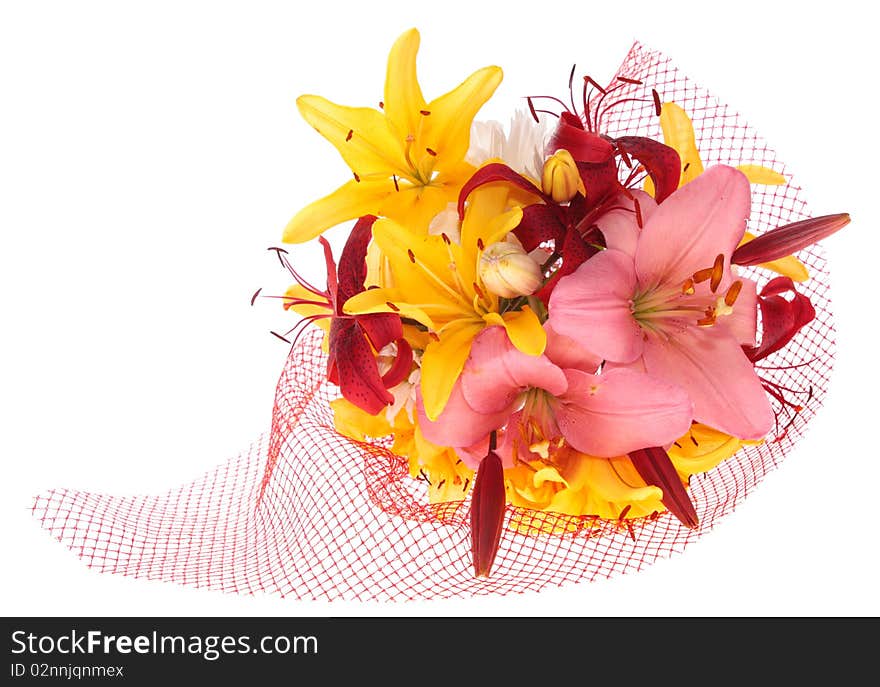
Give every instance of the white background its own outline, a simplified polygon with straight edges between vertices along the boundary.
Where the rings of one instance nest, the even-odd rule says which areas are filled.
[[[876,370],[878,121],[874,24],[854,3],[836,1],[821,12],[804,3],[715,3],[638,2],[231,3],[155,2],[3,2],[0,6],[0,278],[2,289],[0,544],[0,612],[7,615],[877,615],[880,609],[877,587],[878,377]],[[636,39],[671,56],[682,70],[744,115],[775,148],[802,185],[814,214],[851,211],[854,223],[824,243],[831,262],[839,346],[832,387],[806,438],[733,514],[680,555],[616,579],[506,598],[399,604],[306,603],[266,596],[236,596],[94,573],[40,529],[28,511],[33,495],[56,486],[119,494],[156,493],[186,482],[244,449],[268,427],[274,388],[287,348],[267,333],[289,322],[268,300],[251,309],[248,298],[259,285],[277,294],[286,282],[265,247],[278,244],[283,225],[298,208],[349,178],[334,150],[298,117],[293,99],[309,91],[346,104],[374,105],[381,97],[387,51],[396,36],[411,25],[421,29],[420,77],[429,100],[486,63],[503,65],[506,79],[482,115],[505,118],[523,95],[564,92],[571,62],[604,82]],[[299,264],[315,265],[315,251],[297,248]]]

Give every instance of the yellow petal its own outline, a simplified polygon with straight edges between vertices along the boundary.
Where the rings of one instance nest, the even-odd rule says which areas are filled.
[[[533,475],[532,480],[535,487],[539,488],[543,486],[545,482],[551,482],[563,484],[568,487],[568,485],[566,481],[555,467],[545,467],[536,471]]]
[[[696,145],[694,130],[691,120],[683,108],[673,102],[667,102],[662,105],[660,123],[663,134],[664,143],[677,151],[681,160],[682,168],[682,175],[678,186],[682,186],[695,178],[705,170]]]
[[[403,142],[408,134],[414,134],[418,129],[420,119],[424,116],[421,111],[427,111],[427,107],[417,80],[416,59],[420,41],[419,31],[411,29],[401,35],[393,45],[388,58],[384,96],[384,112],[397,138]]]
[[[712,469],[724,460],[732,456],[744,444],[740,439],[724,433],[701,423],[694,423],[688,433],[676,441],[668,450],[668,455],[681,476],[686,479],[689,475],[705,472]]]
[[[474,337],[484,328],[482,322],[471,320],[458,320],[445,327],[440,333],[440,340],[431,342],[425,350],[422,360],[420,387],[425,411],[429,419],[436,420],[448,401],[452,388],[460,375],[469,354]]]
[[[542,354],[546,346],[546,333],[538,318],[528,305],[520,311],[507,312],[502,315],[493,312],[485,314],[484,319],[487,325],[499,325],[504,327],[512,344],[520,351],[529,355],[537,356]]]
[[[461,280],[450,266],[463,264],[461,247],[456,244],[447,244],[441,236],[414,233],[398,223],[387,219],[380,219],[373,226],[373,238],[389,262],[396,289],[405,297],[407,303],[422,309],[433,318],[441,317],[446,321],[463,316],[473,316],[473,278],[467,281]]]
[[[745,174],[750,183],[770,185],[783,185],[788,182],[783,175],[769,168],[757,165],[749,164],[743,164],[735,167]]]
[[[402,317],[412,319],[433,330],[438,329],[431,317],[420,308],[410,305],[404,292],[396,288],[378,288],[376,289],[368,289],[349,298],[343,306],[343,310],[346,314],[359,315],[374,313],[392,312],[398,314]]]
[[[426,108],[431,114],[425,117],[414,147],[421,154],[423,149],[430,148],[435,154],[433,164],[437,169],[446,169],[458,163],[464,158],[469,146],[470,129],[475,115],[494,92],[502,80],[502,71],[499,67],[493,66],[478,70],[452,91],[430,102]]]
[[[351,169],[363,179],[371,175],[377,175],[387,179],[393,174],[405,177],[409,168],[403,154],[403,141],[397,139],[389,128],[383,112],[368,108],[357,108],[338,105],[320,96],[304,95],[297,98],[297,106],[304,119],[310,124],[334,146]]]
[[[290,220],[283,233],[282,240],[287,243],[302,243],[313,239],[326,230],[342,222],[360,217],[367,214],[376,214],[383,201],[389,194],[394,192],[394,184],[390,181],[359,181],[351,180],[332,193],[312,203],[301,210]]]
[[[377,214],[394,220],[405,227],[410,232],[416,234],[426,234],[431,221],[437,214],[446,208],[449,203],[457,200],[459,187],[448,184],[443,179],[437,178],[429,185],[412,184],[404,180],[399,180],[395,192],[387,195]]]
[[[334,414],[334,426],[340,434],[358,441],[365,441],[370,438],[378,438],[386,436],[393,430],[387,420],[384,411],[374,416],[367,413],[343,398],[333,400],[330,404]]]
[[[788,277],[797,282],[805,282],[809,277],[809,273],[805,265],[792,255],[769,262],[759,264],[758,266]],[[739,245],[743,245],[753,240],[756,236],[746,231]]]

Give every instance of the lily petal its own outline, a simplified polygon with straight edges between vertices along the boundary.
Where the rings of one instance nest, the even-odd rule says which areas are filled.
[[[401,317],[415,320],[431,330],[436,330],[437,326],[431,317],[422,309],[408,304],[405,295],[400,289],[394,288],[381,289],[377,288],[364,291],[350,298],[343,306],[343,313],[350,315],[365,315],[373,313],[397,313]]]
[[[651,376],[620,368],[593,375],[575,370],[564,371],[569,385],[556,410],[556,418],[560,431],[572,447],[579,451],[598,457],[614,457],[651,445],[670,443],[683,434],[690,425],[693,415],[692,405],[685,390],[679,386]]]
[[[425,350],[422,358],[421,379],[420,387],[426,415],[431,420],[436,420],[444,408],[456,381],[460,375],[469,354],[473,340],[483,327],[483,323],[471,320],[458,320],[453,322],[440,332],[440,340],[431,342]]]
[[[550,322],[554,330],[583,344],[591,353],[603,359],[624,363],[633,362],[643,351],[642,331],[632,314],[631,300],[636,290],[636,278],[632,258],[621,251],[605,250],[589,259],[572,274],[561,279],[551,295],[549,304]]]
[[[740,439],[762,439],[773,426],[774,416],[767,397],[753,366],[732,334],[717,326],[710,328],[688,327],[669,338],[651,337],[645,342],[644,359],[648,373],[684,387],[694,403],[694,419]],[[661,445],[665,442],[655,442],[651,445]]]
[[[385,199],[395,191],[393,183],[389,180],[363,180],[359,182],[353,180],[344,184],[334,192],[310,204],[301,210],[290,220],[283,233],[282,240],[287,243],[302,243],[313,239],[329,228],[348,220],[371,214],[377,214]]]
[[[501,325],[506,331],[507,335],[517,350],[529,356],[538,356],[542,354],[546,346],[546,334],[537,316],[529,306],[525,306],[519,311],[513,311],[507,312],[500,316],[496,313],[487,313],[484,317],[484,321],[490,325]]]
[[[505,330],[499,327],[488,327],[475,338],[461,380],[461,388],[465,399],[472,408],[481,413],[502,412],[506,407],[508,416],[512,411],[512,405],[521,390],[530,387],[542,388],[557,397],[566,391],[568,384],[562,370],[543,356],[532,356],[522,353],[512,345]]]
[[[783,185],[788,182],[783,175],[769,168],[763,166],[751,164],[742,164],[735,167],[745,174],[750,183],[768,185]]]
[[[731,333],[741,345],[751,347],[755,345],[757,333],[757,284],[751,279],[741,277],[737,279],[742,282],[742,286],[734,305],[732,313],[722,318],[723,324]]]
[[[613,204],[613,209],[601,215],[595,223],[604,236],[607,248],[621,251],[634,258],[640,230],[636,213],[634,200],[638,202],[641,221],[643,226],[657,209],[657,205],[653,198],[644,192],[636,190],[630,192],[634,199],[628,198],[621,193]]]
[[[388,59],[384,95],[384,113],[399,140],[404,140],[406,135],[417,131],[422,111],[426,111],[427,107],[417,79],[416,60],[420,42],[419,30],[411,29],[402,34],[395,42],[391,49]]]
[[[723,252],[727,268],[730,257],[742,238],[750,210],[750,189],[748,181],[742,173],[730,167],[720,165],[712,167],[661,203],[642,230],[635,258],[635,267],[640,286],[649,288],[661,283],[672,284],[681,283],[698,270],[712,266],[717,255]]]
[[[386,180],[393,172],[403,177],[408,174],[408,167],[403,152],[403,141],[397,139],[389,128],[383,113],[371,108],[342,106],[316,95],[302,95],[295,101],[302,117],[335,147],[349,167],[362,178],[377,174]]]
[[[431,101],[426,107],[431,115],[424,117],[422,131],[418,141],[421,145],[434,151],[435,167],[442,170],[464,158],[469,147],[470,129],[473,118],[491,96],[501,82],[503,73],[500,67],[490,66],[476,71],[452,91]]]
[[[694,128],[691,120],[684,109],[672,101],[662,104],[660,117],[659,117],[664,143],[677,151],[680,158],[682,170],[679,186],[683,186],[703,173],[704,167],[696,144]]]
[[[471,447],[485,440],[491,432],[503,426],[510,415],[510,408],[506,407],[495,413],[481,413],[474,410],[464,397],[461,384],[454,384],[443,410],[435,420],[430,420],[427,415],[421,390],[417,390],[416,404],[419,420],[418,425],[425,439],[437,445],[464,448]],[[463,457],[468,453],[462,452]],[[475,458],[479,460],[479,455]]]
[[[339,385],[343,397],[366,412],[375,415],[394,402],[394,398],[386,389],[380,378],[372,349],[354,320],[334,318],[330,328],[328,370],[328,378]]]
[[[595,373],[601,363],[602,359],[588,351],[580,342],[570,337],[561,334],[554,330],[549,320],[544,323],[544,328],[547,335],[547,344],[544,354],[557,366],[564,369],[568,368],[580,370],[589,373]]]

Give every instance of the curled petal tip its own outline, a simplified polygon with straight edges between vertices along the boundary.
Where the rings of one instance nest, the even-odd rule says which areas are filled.
[[[502,531],[506,499],[505,494],[502,461],[494,451],[490,452],[479,465],[473,491],[471,509],[471,530],[472,552],[475,577],[488,578],[498,550]]]

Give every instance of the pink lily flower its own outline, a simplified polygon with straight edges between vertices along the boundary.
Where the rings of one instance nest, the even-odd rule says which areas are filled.
[[[627,233],[618,226],[613,248],[598,253],[558,283],[549,302],[550,326],[616,368],[622,366],[642,371],[686,390],[693,403],[695,419],[742,439],[760,439],[773,427],[774,417],[769,400],[742,346],[754,347],[756,335],[756,284],[731,272],[731,257],[743,236],[750,210],[750,185],[744,174],[728,166],[714,166],[668,197],[663,203],[652,209],[640,230],[632,218],[628,240],[620,240]]]
[[[469,358],[445,408],[436,421],[429,421],[420,402],[417,398],[421,431],[429,441],[457,448],[464,461],[475,467],[487,453],[486,447],[491,432],[506,428],[496,451],[509,467],[515,457],[528,460],[535,451],[552,452],[562,438],[575,450],[595,457],[616,457],[645,447],[669,445],[689,429],[693,414],[692,402],[681,387],[641,372],[620,367],[593,374],[599,361],[585,352],[575,341],[548,331],[548,345],[544,355],[532,356],[521,353],[510,342],[502,327],[489,327],[474,340]]]

